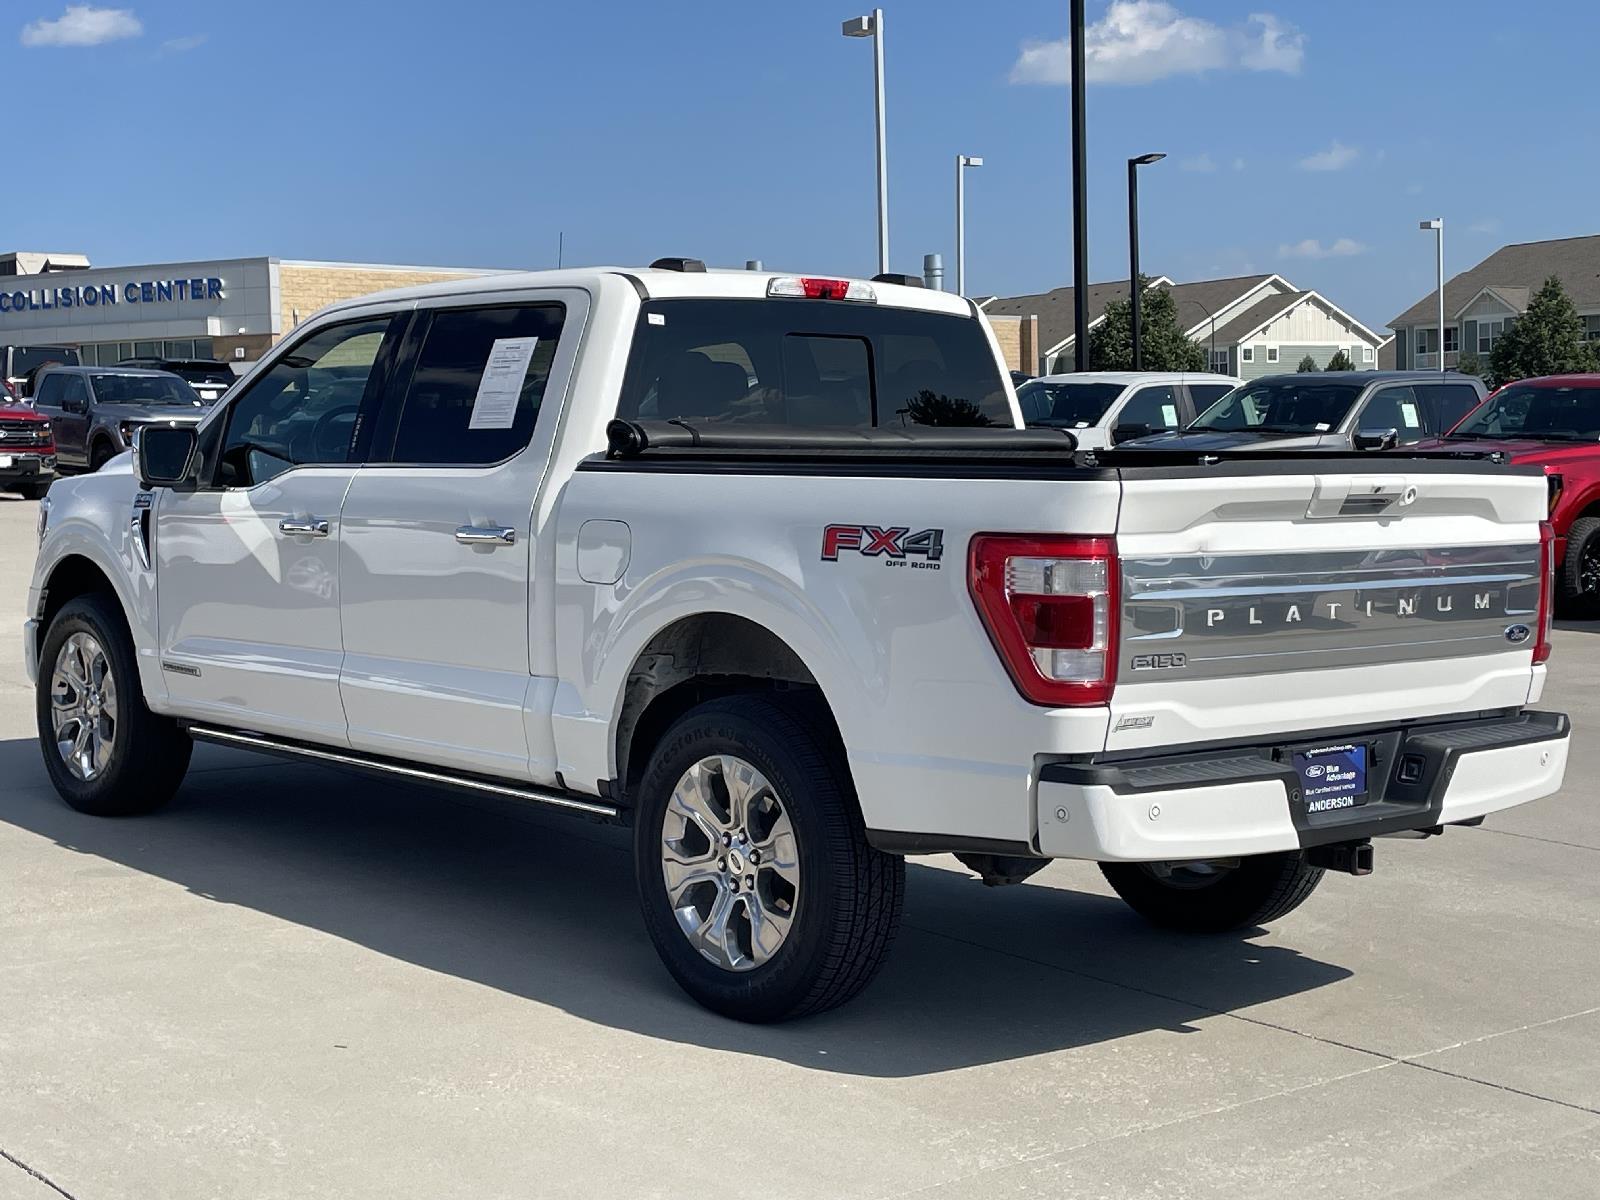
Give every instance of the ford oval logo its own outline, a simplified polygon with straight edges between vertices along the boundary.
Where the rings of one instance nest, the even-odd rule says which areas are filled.
[[[1513,644],[1519,644],[1526,641],[1531,635],[1531,628],[1524,624],[1514,624],[1507,627],[1504,631],[1504,635],[1507,641]]]
[[[1307,778],[1319,778],[1326,774],[1327,769],[1324,765],[1318,764],[1314,764],[1306,766],[1303,772]]]

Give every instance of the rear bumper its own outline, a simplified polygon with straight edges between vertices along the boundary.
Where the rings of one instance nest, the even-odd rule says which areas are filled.
[[[1222,748],[1185,754],[1110,757],[1044,765],[1037,788],[1038,851],[1045,856],[1107,861],[1157,861],[1254,855],[1427,829],[1470,820],[1551,794],[1562,787],[1571,729],[1566,714],[1527,711],[1373,730],[1316,732],[1295,738],[1293,745],[1356,739],[1370,746],[1367,803],[1316,814],[1307,810],[1286,742]]]

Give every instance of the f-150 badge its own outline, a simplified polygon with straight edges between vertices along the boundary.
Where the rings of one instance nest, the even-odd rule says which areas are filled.
[[[851,551],[865,557],[883,559],[886,565],[939,570],[943,547],[943,529],[927,529],[914,533],[907,527],[886,527],[836,524],[824,527],[821,556],[823,561],[838,561],[842,552]]]

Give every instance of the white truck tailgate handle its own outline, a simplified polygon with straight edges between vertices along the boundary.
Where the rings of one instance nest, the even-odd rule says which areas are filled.
[[[286,535],[322,538],[329,536],[330,524],[326,519],[310,518],[303,519],[286,517],[279,521],[279,531]]]
[[[516,542],[516,530],[511,527],[488,527],[460,526],[455,532],[455,538],[459,543],[471,545],[510,545]]]

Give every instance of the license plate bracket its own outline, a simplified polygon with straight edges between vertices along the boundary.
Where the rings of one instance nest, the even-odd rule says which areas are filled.
[[[1300,781],[1303,805],[1308,813],[1320,813],[1364,805],[1369,799],[1367,771],[1370,760],[1370,745],[1359,742],[1346,742],[1294,748],[1291,760]]]

